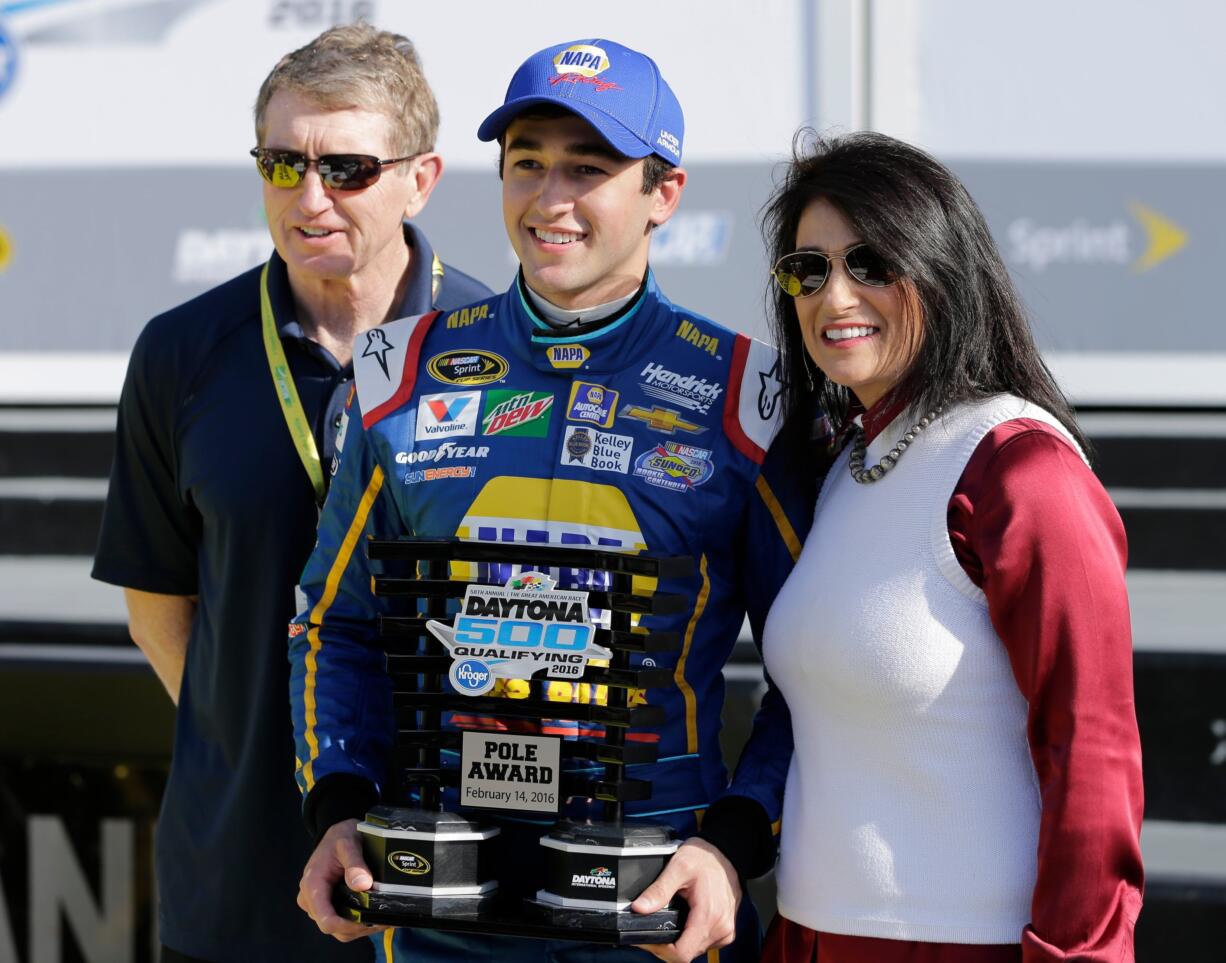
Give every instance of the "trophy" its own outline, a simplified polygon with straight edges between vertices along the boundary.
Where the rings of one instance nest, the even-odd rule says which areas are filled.
[[[636,591],[635,577],[655,581],[688,576],[693,570],[693,559],[612,548],[411,537],[368,540],[368,555],[392,573],[373,578],[375,595],[414,600],[417,614],[382,616],[381,625],[398,727],[383,800],[358,827],[374,886],[362,894],[338,886],[337,904],[358,922],[615,944],[662,943],[676,941],[684,924],[683,902],[649,915],[632,913],[628,905],[656,878],[680,843],[670,827],[623,819],[625,803],[651,798],[651,783],[626,776],[626,766],[657,761],[657,745],[626,740],[627,728],[662,724],[665,715],[658,705],[630,705],[630,691],[673,685],[673,669],[631,665],[631,654],[677,651],[682,643],[678,633],[636,627],[635,616],[681,614],[690,605],[684,595]],[[607,703],[550,701],[545,694],[556,683],[607,688]],[[558,818],[565,801],[575,797],[601,801],[601,820]],[[597,738],[567,740],[544,731],[561,723],[601,728]],[[550,571],[578,569],[579,582],[606,587],[592,591],[560,587]],[[458,793],[457,806],[443,806],[447,790]],[[593,608],[607,614],[607,626],[592,619]],[[463,722],[444,729],[444,713]]]

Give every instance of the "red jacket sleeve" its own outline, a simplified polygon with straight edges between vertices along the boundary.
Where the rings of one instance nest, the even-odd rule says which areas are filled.
[[[1133,692],[1131,630],[1125,582],[1126,544],[1122,522],[1105,490],[1070,445],[1050,428],[1036,421],[1018,420],[997,427],[976,449],[949,504],[949,531],[954,550],[967,573],[986,594],[991,619],[1008,652],[1016,680],[1029,705],[1028,738],[1041,792],[1042,809],[1032,921],[1022,935],[1024,963],[1132,961],[1132,930],[1140,908],[1143,877],[1139,840],[1142,817],[1141,759]]]

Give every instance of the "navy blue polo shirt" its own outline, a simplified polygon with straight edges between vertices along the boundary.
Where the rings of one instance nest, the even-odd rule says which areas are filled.
[[[346,946],[322,935],[296,904],[298,880],[313,845],[301,821],[288,702],[287,623],[295,613],[294,588],[313,545],[317,513],[312,485],[299,459],[280,409],[261,337],[258,267],[150,321],[135,344],[120,400],[115,457],[92,576],[106,582],[147,592],[199,596],[199,608],[191,631],[177,716],[171,769],[157,829],[156,851],[161,941],[182,954],[214,961],[369,960],[367,941]],[[335,429],[353,371],[305,336],[295,316],[284,262],[274,253],[269,273],[269,292],[283,346],[328,476]],[[406,222],[406,242],[414,249],[411,273],[400,316],[462,306],[490,294],[485,285],[447,265],[436,297],[432,295],[432,250],[424,235]]]

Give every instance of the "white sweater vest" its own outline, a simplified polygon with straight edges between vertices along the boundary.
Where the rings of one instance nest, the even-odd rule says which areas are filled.
[[[995,425],[1023,416],[1063,429],[1049,413],[1008,395],[983,402],[958,406],[924,429],[883,480],[862,486],[850,477],[845,450],[827,475],[803,554],[770,612],[764,638],[766,666],[790,706],[796,748],[787,779],[778,873],[779,909],[785,917],[814,929],[835,933],[932,942],[1014,943],[1028,921],[1036,870],[1040,800],[1026,735],[1027,706],[1015,682],[1005,650],[989,619],[985,597],[960,567],[948,538],[947,505],[975,448]],[[918,418],[906,411],[869,445],[865,465],[873,465]]]

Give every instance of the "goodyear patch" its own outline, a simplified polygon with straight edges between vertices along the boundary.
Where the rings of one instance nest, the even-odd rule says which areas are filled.
[[[577,381],[573,383],[566,416],[567,420],[584,422],[603,428],[611,427],[615,416],[620,393],[600,385]]]
[[[684,492],[701,485],[710,479],[715,470],[711,460],[711,451],[677,442],[664,442],[640,456],[635,462],[634,474],[642,478],[649,484],[670,490]]]
[[[713,357],[719,357],[719,338],[707,334],[687,319],[682,319],[674,335]]]
[[[445,324],[448,329],[457,329],[469,326],[478,321],[487,319],[489,315],[489,303],[487,302],[456,310],[448,314],[445,320]]]
[[[482,427],[482,434],[538,438],[546,436],[551,418],[554,396],[547,392],[530,392],[501,389],[492,389],[487,392]]]
[[[576,369],[582,366],[590,356],[590,351],[584,345],[570,344],[568,345],[553,345],[546,349],[546,356],[551,366],[557,369]]]
[[[445,384],[471,386],[488,384],[500,380],[506,376],[509,370],[509,364],[505,358],[493,352],[481,349],[458,349],[437,354],[427,362],[427,370],[432,378]]]

